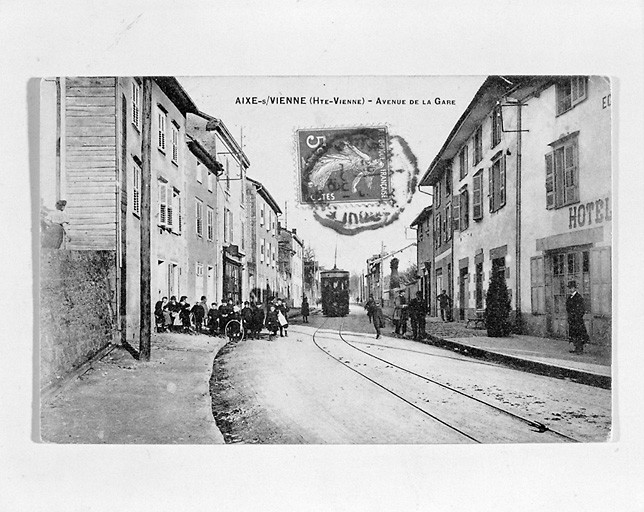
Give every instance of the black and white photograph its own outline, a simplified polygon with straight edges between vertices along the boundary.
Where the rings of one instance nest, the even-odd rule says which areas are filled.
[[[64,5],[8,0],[0,8],[0,89],[3,93],[3,282],[0,357],[0,509],[23,511],[329,510],[640,511],[644,505],[640,481],[644,474],[642,345],[642,141],[644,137],[644,9],[636,0],[490,2],[417,0],[402,3],[289,0],[193,2],[68,2]]]
[[[563,443],[611,440],[611,345],[612,246],[611,83],[607,76],[492,76],[476,77],[59,77],[41,81],[41,260],[40,319],[41,439],[53,443],[266,443],[270,444]]]

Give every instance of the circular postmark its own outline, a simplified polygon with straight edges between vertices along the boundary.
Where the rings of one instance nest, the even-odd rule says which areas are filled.
[[[298,195],[300,204],[311,208],[315,219],[322,224],[342,234],[353,235],[365,230],[381,228],[395,221],[411,200],[418,177],[417,161],[403,137],[388,134],[386,126],[330,129],[318,129],[298,130],[296,134],[298,158]]]

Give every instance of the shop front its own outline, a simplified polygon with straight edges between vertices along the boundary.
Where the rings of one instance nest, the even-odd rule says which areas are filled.
[[[224,246],[223,257],[223,298],[227,301],[230,297],[235,304],[242,301],[242,262],[243,254],[240,253],[237,245]]]

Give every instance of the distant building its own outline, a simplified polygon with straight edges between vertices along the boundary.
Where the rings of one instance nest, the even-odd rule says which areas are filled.
[[[272,296],[278,293],[278,252],[279,248],[277,227],[278,222],[277,218],[282,212],[276,202],[263,184],[251,178],[247,178],[247,201],[249,212],[249,242],[252,253],[249,257],[249,280],[250,294],[253,299],[260,302],[265,302]]]
[[[245,300],[250,292],[248,274],[245,262],[248,241],[246,202],[246,173],[250,163],[247,157],[222,120],[198,111],[195,115],[188,116],[188,133],[195,140],[217,161],[221,174],[216,183],[216,222],[215,237],[217,241],[218,261],[216,267],[216,288],[217,302],[223,299],[232,298],[235,302]]]
[[[296,229],[290,231],[280,225],[278,230],[279,234],[279,295],[287,300],[291,307],[301,307],[303,292],[303,242],[298,238]]]
[[[218,209],[219,177],[223,172],[223,166],[195,139],[188,135],[186,147],[186,195],[184,199],[184,219],[188,253],[187,280],[187,294],[191,302],[199,301],[202,296],[206,296],[208,303],[219,302],[222,294],[219,270],[222,265],[221,255],[222,253],[221,234],[218,228],[220,213]]]
[[[417,266],[418,272],[420,279],[418,286],[423,295],[426,305],[436,315],[435,302],[432,297],[438,295],[435,291],[432,285],[432,276],[431,271],[434,263],[433,250],[434,246],[433,235],[433,222],[432,207],[427,205],[412,222],[410,226],[416,230]]]

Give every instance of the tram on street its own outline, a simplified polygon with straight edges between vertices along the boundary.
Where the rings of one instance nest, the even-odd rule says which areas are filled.
[[[350,275],[348,271],[333,269],[334,270],[323,271],[320,273],[322,298],[322,311],[325,316],[333,317],[336,316],[345,316],[349,314],[349,279]]]

